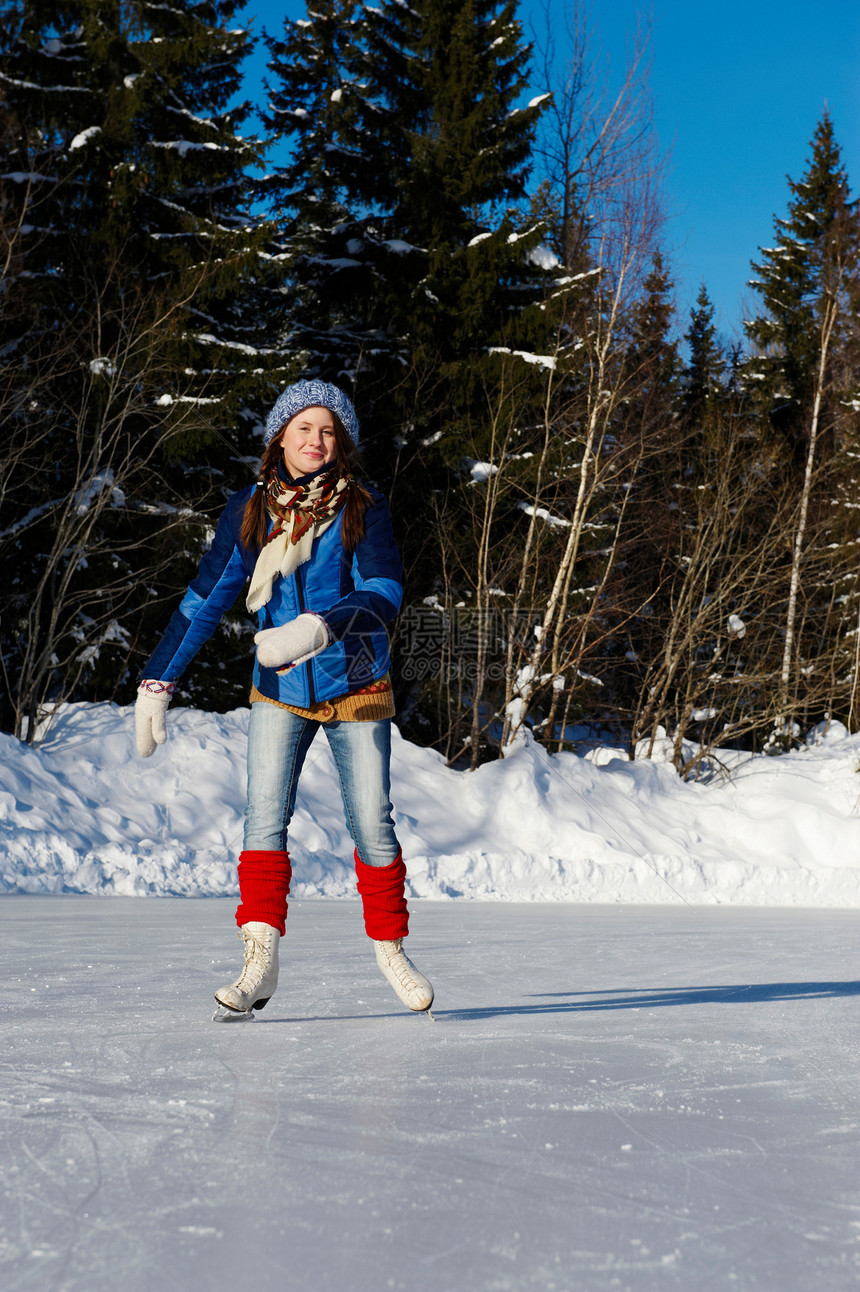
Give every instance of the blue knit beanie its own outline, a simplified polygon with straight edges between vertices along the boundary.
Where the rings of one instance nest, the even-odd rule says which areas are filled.
[[[314,379],[309,381],[302,380],[286,388],[280,395],[266,418],[265,443],[267,447],[272,440],[293,417],[307,408],[317,406],[326,408],[337,415],[354,444],[359,444],[359,425],[353,405],[345,393],[333,384]]]

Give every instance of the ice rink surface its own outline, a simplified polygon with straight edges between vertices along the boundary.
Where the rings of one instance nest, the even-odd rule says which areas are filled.
[[[291,905],[279,992],[253,1022],[212,1023],[213,989],[235,977],[242,958],[229,900],[19,896],[2,899],[0,1286],[7,1292],[227,1292],[239,1288],[262,1292],[489,1292],[677,1289],[681,1292],[854,1292],[860,1280],[860,1101],[858,1093],[858,913],[846,911],[416,902],[408,950],[436,985],[435,1021],[405,1012],[376,968],[355,901],[305,900]]]

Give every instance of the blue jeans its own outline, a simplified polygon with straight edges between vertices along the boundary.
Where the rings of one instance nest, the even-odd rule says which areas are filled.
[[[387,866],[396,861],[399,851],[393,824],[390,797],[390,719],[355,722],[337,721],[321,724],[266,702],[252,703],[248,739],[248,801],[244,837],[244,850],[286,850],[288,827],[294,811],[298,780],[309,748],[319,726],[323,726],[337,768],[346,822],[361,861],[370,866]]]

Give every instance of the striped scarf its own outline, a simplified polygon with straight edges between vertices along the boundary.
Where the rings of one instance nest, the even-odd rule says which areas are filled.
[[[269,601],[276,577],[289,577],[297,567],[310,559],[313,543],[335,520],[346,499],[346,492],[353,479],[334,462],[330,469],[316,476],[306,484],[286,484],[281,478],[276,467],[259,484],[265,491],[267,510],[275,521],[256,563],[246,601],[247,609],[253,614]]]

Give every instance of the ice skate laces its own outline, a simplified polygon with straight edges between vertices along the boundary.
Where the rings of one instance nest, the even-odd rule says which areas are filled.
[[[258,986],[264,976],[266,965],[264,944],[251,933],[240,929],[236,931],[244,943],[244,965],[241,975],[234,985],[236,989],[244,990]]]
[[[413,967],[402,950],[402,944],[400,940],[382,943],[382,954],[388,967],[404,987],[412,989],[420,988],[422,984],[418,982],[413,971]]]

